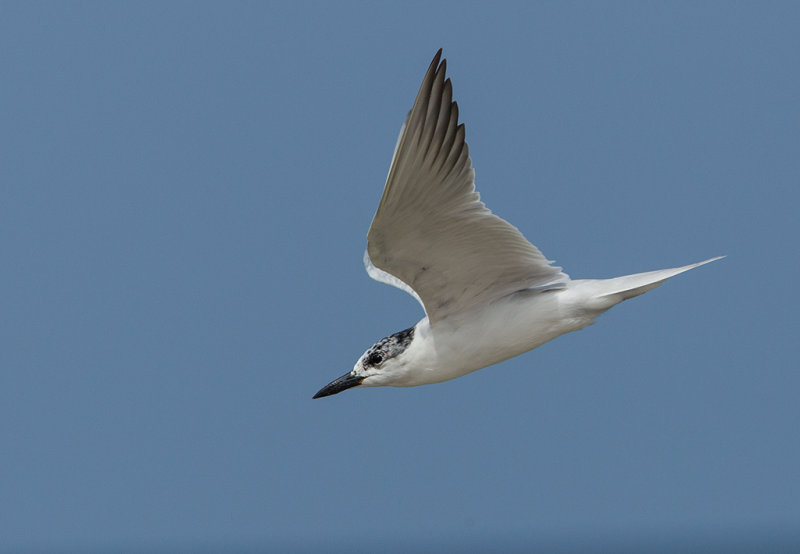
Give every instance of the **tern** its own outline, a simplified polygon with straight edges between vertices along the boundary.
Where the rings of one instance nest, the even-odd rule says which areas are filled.
[[[452,98],[452,87],[440,49],[432,60],[396,144],[382,197],[368,232],[364,263],[369,277],[409,292],[422,306],[426,316],[410,328],[381,339],[363,353],[351,371],[320,389],[313,398],[329,396],[351,388],[379,386],[409,387],[447,381],[525,353],[561,335],[584,328],[614,305],[652,290],[671,277],[723,257],[716,257],[694,264],[607,279],[573,280],[549,260],[512,225],[494,214],[479,200],[463,124],[458,123],[458,105]]]

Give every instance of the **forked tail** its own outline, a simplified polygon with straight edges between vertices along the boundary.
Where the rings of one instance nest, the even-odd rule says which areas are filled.
[[[676,268],[658,270],[624,276],[600,281],[602,288],[595,297],[599,300],[608,302],[608,308],[627,299],[635,297],[655,288],[671,277],[716,260],[723,258],[725,256],[719,256],[704,261]]]

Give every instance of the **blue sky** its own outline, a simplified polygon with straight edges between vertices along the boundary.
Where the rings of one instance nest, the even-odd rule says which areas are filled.
[[[757,546],[761,551],[800,543],[800,477],[797,262],[800,161],[800,10],[796,3],[719,2],[470,4],[452,3],[62,3],[8,2],[0,19],[0,315],[0,550],[315,549],[350,551],[542,546],[593,551],[630,545]],[[413,298],[367,278],[361,263],[367,229],[380,197],[396,136],[430,59],[443,46],[484,201],[575,278],[604,277],[681,265],[724,253],[728,258],[675,278],[659,289],[615,308],[591,327],[512,360],[445,384],[409,389],[365,389],[311,401],[318,388],[345,372],[374,340],[412,325],[423,315]]]

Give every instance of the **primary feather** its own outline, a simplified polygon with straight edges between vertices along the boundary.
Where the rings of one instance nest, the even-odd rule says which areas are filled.
[[[458,106],[452,99],[452,86],[449,79],[445,79],[446,61],[440,61],[441,49],[431,63],[398,140],[381,201],[368,233],[368,244],[365,264],[371,277],[413,293],[421,302],[431,322],[521,289],[563,282],[570,278],[558,267],[552,266],[539,250],[524,238],[517,228],[493,214],[484,205],[475,189],[474,176],[463,124],[458,124]]]

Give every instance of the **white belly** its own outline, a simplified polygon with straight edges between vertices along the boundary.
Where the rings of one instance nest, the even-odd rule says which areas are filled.
[[[592,317],[585,310],[577,309],[574,295],[568,289],[541,293],[523,292],[512,295],[495,303],[465,312],[455,319],[441,321],[430,327],[426,318],[417,325],[417,338],[421,339],[415,347],[417,362],[407,376],[407,386],[426,384],[452,379],[521,354],[539,346],[563,334],[580,329],[592,323]]]

